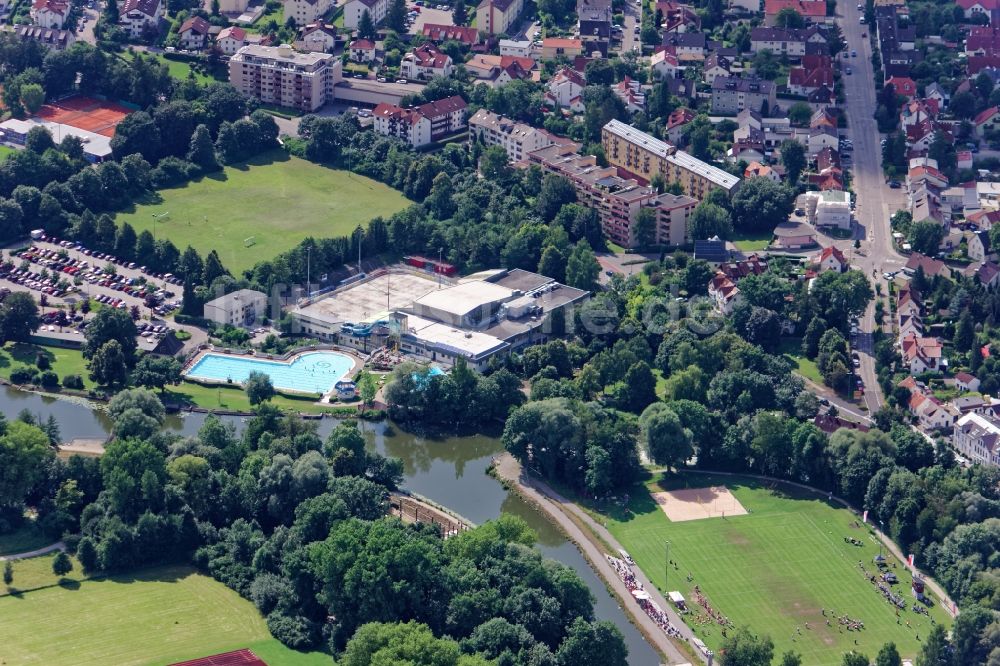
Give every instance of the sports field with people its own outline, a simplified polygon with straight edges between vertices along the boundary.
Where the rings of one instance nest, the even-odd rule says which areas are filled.
[[[331,169],[276,150],[246,162],[233,165],[180,187],[165,189],[151,194],[143,201],[117,214],[116,223],[128,222],[139,232],[149,229],[158,238],[168,238],[181,250],[190,245],[204,255],[214,248],[226,267],[235,275],[261,261],[293,247],[306,237],[326,238],[348,235],[359,225],[365,226],[373,217],[390,215],[406,207],[409,203],[401,193],[377,181],[343,170]]]
[[[330,656],[318,653],[305,654],[292,651],[271,637],[263,618],[253,604],[220,583],[187,567],[157,567],[129,575],[71,583],[0,598],[0,627],[4,627],[0,650],[0,662],[8,664],[57,666],[166,664],[248,647],[272,666],[330,664]],[[15,566],[15,586],[20,577]],[[37,558],[43,563],[52,558]]]
[[[939,604],[930,609],[930,616],[916,613],[910,588],[911,576],[902,563],[883,550],[889,561],[885,570],[897,574],[899,582],[889,588],[907,602],[897,619],[896,609],[867,577],[880,573],[873,559],[880,554],[879,544],[853,513],[820,496],[747,478],[688,474],[662,481],[658,478],[632,490],[626,510],[620,508],[601,518],[657,588],[682,592],[691,611],[685,620],[708,645],[717,650],[724,640],[721,623],[711,619],[708,610],[696,601],[695,585],[716,617],[726,617],[736,626],[748,625],[754,633],[771,635],[778,655],[789,649],[801,653],[804,663],[816,666],[839,666],[844,652],[854,649],[874,657],[883,643],[894,641],[903,657],[915,657],[933,622],[951,622]],[[699,506],[675,523],[668,518],[664,491],[714,488],[723,493],[716,506],[729,516],[697,517]],[[848,622],[863,622],[863,630],[848,629]],[[739,506],[746,515],[731,515]]]

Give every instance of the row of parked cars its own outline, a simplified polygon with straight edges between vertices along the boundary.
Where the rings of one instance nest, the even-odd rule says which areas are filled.
[[[121,259],[111,254],[91,250],[77,242],[55,238],[50,236],[41,235],[36,239],[59,245],[64,249],[78,251],[84,255],[92,257],[97,260],[115,264],[130,269],[137,270],[147,276],[156,279],[175,285],[182,285],[184,281],[170,273],[159,273],[148,270],[146,266],[141,266],[136,263]]]
[[[72,286],[65,290],[59,286],[59,278],[51,275],[43,277],[40,272],[33,271],[26,269],[17,269],[10,263],[5,263],[0,268],[0,276],[14,283],[53,297],[60,297],[74,290]]]

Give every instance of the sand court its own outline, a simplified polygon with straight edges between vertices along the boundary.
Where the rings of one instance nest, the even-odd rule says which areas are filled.
[[[671,522],[680,522],[710,518],[718,518],[742,515],[749,513],[734,495],[724,486],[711,487],[652,493],[653,498]]]

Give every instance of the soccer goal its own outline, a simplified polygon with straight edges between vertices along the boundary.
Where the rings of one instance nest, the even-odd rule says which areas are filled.
[[[250,247],[256,244],[255,236],[251,236],[244,239],[244,243],[245,247]]]

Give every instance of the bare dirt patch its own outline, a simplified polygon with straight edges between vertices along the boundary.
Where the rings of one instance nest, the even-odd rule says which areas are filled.
[[[686,489],[663,492],[652,493],[653,498],[671,522],[675,522],[743,515],[749,513],[734,495],[724,486],[717,486],[695,489]]]

